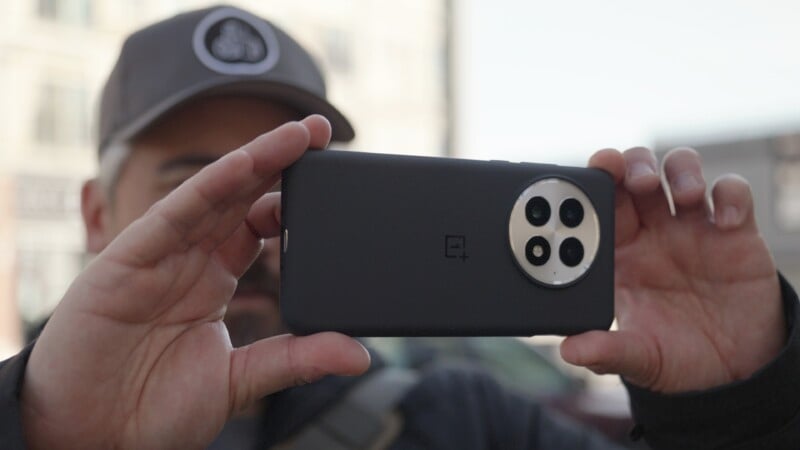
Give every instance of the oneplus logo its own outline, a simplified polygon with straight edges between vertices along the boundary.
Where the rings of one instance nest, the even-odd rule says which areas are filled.
[[[468,257],[466,253],[466,237],[462,235],[445,235],[445,258],[459,258],[465,262]]]

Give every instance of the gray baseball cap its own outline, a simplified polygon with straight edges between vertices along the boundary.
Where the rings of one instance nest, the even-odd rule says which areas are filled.
[[[99,114],[98,141],[100,156],[112,144],[129,140],[179,105],[202,96],[225,94],[256,96],[275,101],[296,110],[299,115],[322,114],[331,121],[334,141],[346,142],[354,139],[355,131],[345,116],[326,100],[326,88],[322,73],[310,56],[294,39],[267,21],[239,8],[226,5],[184,13],[146,27],[129,36],[123,44],[119,57],[102,91]]]

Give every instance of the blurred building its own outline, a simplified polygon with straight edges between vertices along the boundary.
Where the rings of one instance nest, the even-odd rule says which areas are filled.
[[[745,177],[750,183],[755,203],[755,213],[759,228],[774,256],[779,269],[795,286],[800,285],[800,133],[787,133],[774,136],[720,139],[692,144],[702,156],[704,173],[710,185],[717,177],[727,173],[737,173]],[[671,139],[659,145],[662,153],[679,141]]]
[[[79,194],[81,182],[94,173],[96,165],[92,130],[99,89],[115,60],[120,43],[130,31],[184,10],[215,4],[207,1],[167,0],[5,0],[0,6],[0,212],[0,355],[4,354],[3,342],[19,345],[19,317],[28,324],[46,316],[82,267],[85,258]],[[351,118],[358,135],[350,147],[375,152],[427,154],[445,153],[448,124],[446,93],[448,81],[447,1],[412,0],[401,2],[381,2],[365,0],[321,0],[311,1],[245,0],[231,2],[269,18],[294,36],[311,51],[326,73],[331,100]]]

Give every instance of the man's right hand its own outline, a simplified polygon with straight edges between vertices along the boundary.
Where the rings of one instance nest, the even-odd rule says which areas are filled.
[[[295,384],[310,382],[328,373],[356,376],[369,366],[369,355],[357,341],[331,332],[306,337],[278,336],[233,350],[222,319],[239,277],[259,253],[262,238],[279,234],[280,194],[265,194],[280,176],[280,171],[299,158],[308,147],[324,148],[330,138],[330,124],[317,115],[303,121],[282,126],[218,160],[180,186],[119,235],[72,284],[35,345],[26,370],[22,394],[22,418],[28,448],[203,448],[213,440],[231,414],[252,404],[265,395]]]

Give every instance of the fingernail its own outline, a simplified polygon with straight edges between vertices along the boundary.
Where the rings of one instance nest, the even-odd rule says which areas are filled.
[[[697,188],[701,186],[699,179],[692,173],[685,172],[678,175],[671,183],[674,189],[674,190],[683,192],[692,190]]]
[[[645,162],[634,162],[629,168],[628,178],[633,179],[641,177],[655,174],[655,169],[650,165]]]
[[[731,227],[739,225],[741,221],[741,216],[739,208],[730,205],[723,208],[721,212],[719,225],[726,227]]]

